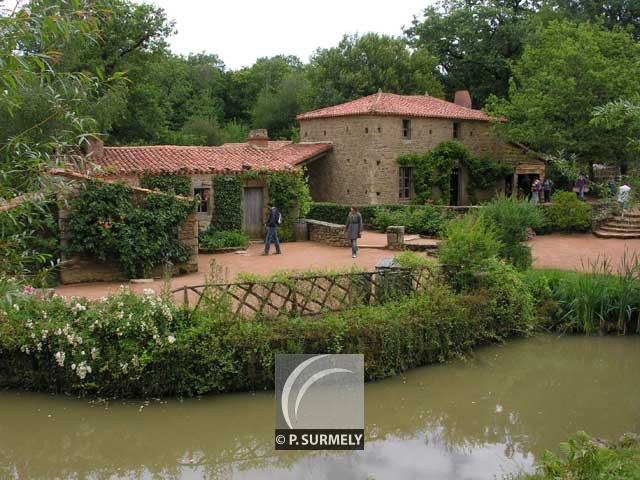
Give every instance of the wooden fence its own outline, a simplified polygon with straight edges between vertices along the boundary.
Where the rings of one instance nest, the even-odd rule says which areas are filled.
[[[205,306],[223,309],[238,317],[258,316],[263,317],[278,317],[292,315],[308,316],[337,311],[354,306],[381,303],[427,287],[433,283],[434,275],[427,269],[390,269],[365,272],[302,276],[293,276],[283,280],[185,286],[170,291],[176,302],[181,300],[187,308],[193,303],[196,310]]]

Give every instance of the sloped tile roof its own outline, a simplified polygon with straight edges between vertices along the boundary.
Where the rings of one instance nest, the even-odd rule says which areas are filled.
[[[360,98],[349,102],[300,114],[296,117],[299,121],[318,118],[365,115],[419,117],[427,117],[466,120],[473,120],[488,121],[493,119],[479,110],[463,107],[457,104],[426,95],[415,95],[411,96],[386,93],[379,93]]]
[[[293,144],[289,142],[279,142],[279,146],[273,145],[266,148],[260,148],[247,143],[229,144],[217,147],[195,146],[139,146],[105,147],[101,157],[93,157],[90,161],[101,168],[101,174],[111,176],[150,174],[205,174],[240,173],[249,169],[257,171],[292,171],[295,165],[332,148],[330,144],[325,143],[313,144]]]

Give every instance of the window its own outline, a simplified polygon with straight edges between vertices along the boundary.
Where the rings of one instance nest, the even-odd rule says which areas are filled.
[[[454,122],[453,125],[453,138],[460,138],[460,123],[458,122]]]
[[[197,200],[197,213],[207,213],[209,210],[210,188],[194,188],[194,195]]]
[[[411,120],[405,119],[403,120],[402,121],[402,135],[404,139],[410,139],[411,137]]]
[[[399,176],[399,199],[410,199],[412,195],[412,177],[413,167],[400,167]]]
[[[365,134],[368,134],[369,132],[369,131],[368,127],[365,127]]]

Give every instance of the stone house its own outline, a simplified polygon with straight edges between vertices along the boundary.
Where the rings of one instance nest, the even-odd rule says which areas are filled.
[[[265,130],[252,131],[246,143],[231,143],[213,147],[205,146],[175,146],[171,145],[106,147],[99,142],[93,142],[86,153],[88,166],[96,171],[92,174],[111,179],[121,179],[134,186],[139,186],[142,176],[173,175],[187,176],[191,181],[190,194],[199,198],[196,215],[199,228],[204,230],[210,224],[214,207],[213,177],[217,175],[240,175],[255,171],[258,175],[244,175],[242,190],[243,230],[255,237],[262,236],[262,225],[267,212],[268,196],[265,175],[272,172],[295,171],[295,165],[304,163],[324,154],[332,148],[331,144],[323,142],[294,144],[290,141],[270,141]]]
[[[426,95],[406,96],[381,92],[349,102],[297,115],[302,142],[330,142],[333,148],[320,155],[297,163],[307,166],[313,200],[349,204],[393,204],[413,201],[413,166],[399,166],[397,160],[399,156],[412,153],[424,153],[446,140],[457,140],[464,144],[473,155],[487,156],[513,164],[514,173],[497,182],[495,188],[488,191],[475,192],[478,200],[490,198],[495,194],[524,189],[535,178],[543,179],[545,174],[545,161],[522,146],[503,142],[490,129],[492,119],[481,111],[471,109],[471,99],[467,91],[456,92],[455,102],[449,102]],[[469,205],[471,200],[468,189],[469,171],[461,165],[453,171],[450,181],[450,196],[452,205]]]

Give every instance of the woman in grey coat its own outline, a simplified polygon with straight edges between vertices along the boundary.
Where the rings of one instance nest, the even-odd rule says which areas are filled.
[[[351,242],[352,252],[352,258],[356,258],[358,250],[357,239],[361,237],[361,233],[363,229],[363,223],[361,214],[358,211],[357,207],[351,206],[351,211],[347,219],[346,226],[348,238],[349,238]]]

